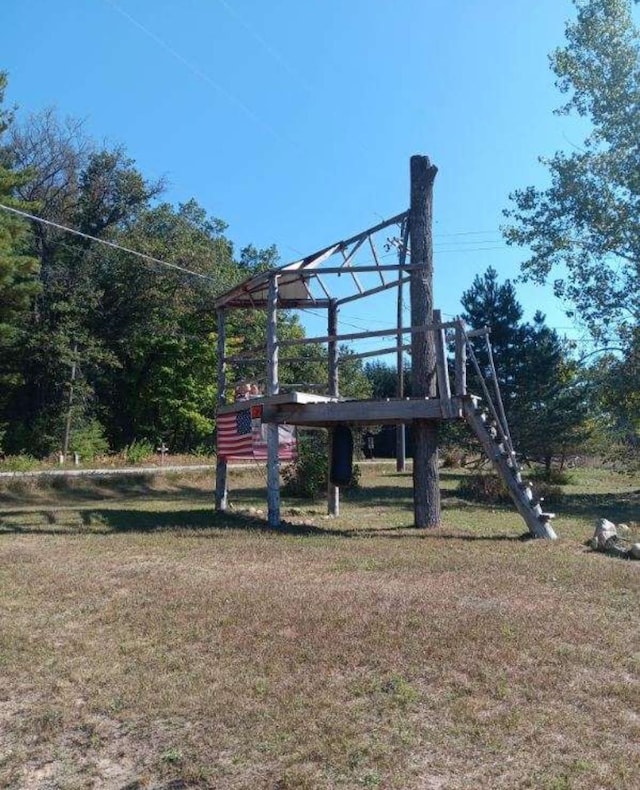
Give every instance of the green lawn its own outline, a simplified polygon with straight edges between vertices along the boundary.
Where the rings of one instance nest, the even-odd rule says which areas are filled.
[[[283,502],[286,525],[276,532],[265,527],[263,470],[233,470],[231,484],[232,511],[225,515],[212,513],[212,479],[199,475],[58,483],[55,487],[13,481],[0,492],[0,787],[50,790],[54,788],[268,788],[275,790],[318,788],[632,788],[640,786],[639,639],[640,564],[592,553],[584,546],[599,516],[629,523],[640,540],[640,481],[595,469],[580,470],[556,506],[558,541],[522,541],[524,525],[512,507],[488,508],[459,499],[454,493],[461,471],[442,472],[444,526],[439,531],[412,530],[411,479],[390,465],[364,464],[362,490],[345,498],[340,519],[325,518],[323,503]]]

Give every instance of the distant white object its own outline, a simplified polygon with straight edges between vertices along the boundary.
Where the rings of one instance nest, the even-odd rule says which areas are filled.
[[[631,546],[629,552],[630,555],[633,559],[640,560],[640,543],[636,543]]]
[[[607,542],[613,538],[617,538],[617,530],[615,524],[603,518],[598,521],[594,534],[594,538],[598,550],[605,550],[607,547]]]

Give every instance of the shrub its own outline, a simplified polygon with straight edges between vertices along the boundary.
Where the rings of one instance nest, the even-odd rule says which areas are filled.
[[[135,440],[128,445],[125,449],[124,454],[126,462],[135,465],[146,461],[155,455],[155,449],[153,443],[145,439],[142,440]]]
[[[505,504],[511,501],[509,493],[504,482],[494,474],[472,474],[459,481],[457,492],[463,498],[487,504]],[[560,487],[543,482],[531,482],[535,499],[544,499],[547,504],[557,504],[563,499],[564,493]]]
[[[0,463],[0,471],[7,472],[24,472],[31,471],[38,466],[38,461],[30,455],[26,454],[22,454],[18,455],[5,457]]]
[[[96,456],[106,454],[109,449],[109,444],[104,434],[104,430],[101,424],[97,420],[93,419],[88,421],[85,425],[73,431],[69,448],[73,453],[77,453],[82,459],[89,460],[93,460]]]
[[[463,478],[459,481],[457,491],[460,496],[464,498],[479,502],[491,504],[501,504],[511,501],[506,487],[503,481],[494,474],[474,474]]]
[[[282,474],[284,483],[283,492],[287,495],[310,499],[316,499],[327,490],[328,482],[328,441],[326,432],[314,432],[300,437],[298,443],[298,457],[294,462],[284,467]],[[359,487],[361,471],[354,463],[351,482],[347,488],[354,489]]]
[[[553,467],[548,470],[544,467],[539,467],[529,472],[528,475],[531,479],[531,480],[540,481],[557,486],[569,484],[573,482],[573,477],[568,471]]]

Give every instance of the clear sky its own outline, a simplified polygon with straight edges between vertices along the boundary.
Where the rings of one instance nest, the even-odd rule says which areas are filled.
[[[439,169],[435,191],[434,216],[436,306],[449,316],[460,312],[460,296],[478,274],[492,264],[503,278],[516,278],[524,252],[507,248],[498,231],[510,190],[545,181],[545,172],[536,157],[581,143],[580,129],[571,120],[552,115],[561,100],[548,65],[548,52],[563,43],[565,22],[575,14],[571,0],[54,0],[0,0],[0,70],[9,71],[8,102],[19,104],[21,115],[55,105],[61,114],[83,118],[92,137],[123,144],[146,177],[168,177],[167,199],[177,204],[194,197],[209,213],[229,223],[228,235],[239,248],[250,242],[258,246],[277,245],[283,264],[357,232],[408,208],[409,158],[414,153],[428,154]],[[568,337],[582,337],[547,288],[517,285],[528,319],[538,308]],[[374,329],[395,322],[393,297],[388,297],[389,320],[383,314],[384,304],[376,305],[375,316],[361,304],[340,313],[345,326]]]

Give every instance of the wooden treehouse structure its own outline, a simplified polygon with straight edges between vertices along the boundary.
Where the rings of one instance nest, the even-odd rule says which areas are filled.
[[[404,464],[404,425],[411,424],[414,438],[413,485],[415,527],[439,526],[440,510],[437,447],[437,423],[442,420],[466,420],[502,480],[533,537],[555,538],[551,513],[544,512],[529,483],[524,481],[517,460],[496,378],[487,330],[468,331],[461,320],[443,322],[439,311],[433,309],[432,216],[432,190],[437,170],[425,156],[412,156],[410,209],[345,240],[341,240],[298,261],[255,275],[216,299],[218,318],[218,418],[247,409],[247,401],[227,402],[231,368],[264,363],[266,392],[250,402],[261,407],[262,420],[267,426],[267,492],[269,525],[280,524],[279,425],[326,427],[331,437],[339,426],[398,425],[398,469]],[[393,338],[375,350],[348,354],[348,359],[396,355],[399,389],[397,398],[358,400],[340,397],[340,342]],[[279,363],[301,361],[294,352],[306,344],[326,344],[328,377],[325,394],[305,392],[295,387],[286,392],[280,386]],[[359,300],[374,300],[379,294],[394,290],[397,296],[394,326],[365,332],[339,333],[340,307]],[[229,311],[265,309],[267,318],[265,342],[261,347],[227,355],[226,340],[226,318]],[[277,328],[278,310],[327,310],[326,335],[306,338],[279,339]],[[227,506],[227,458],[218,455],[216,478],[216,509],[225,510]],[[472,344],[480,338],[486,342],[491,371],[485,379]],[[411,358],[413,395],[407,399],[402,392],[403,358],[408,353]],[[328,510],[333,516],[339,514],[339,488],[329,483]],[[467,388],[467,367],[474,369],[480,392],[470,393]],[[404,325],[403,294],[409,286],[411,323]],[[396,263],[385,263],[390,254],[397,256]],[[453,360],[447,353],[453,347]]]

